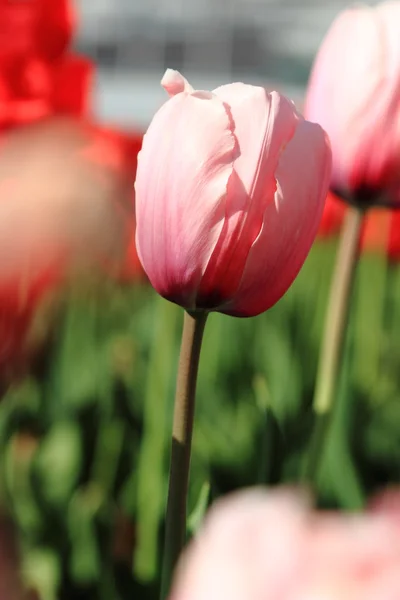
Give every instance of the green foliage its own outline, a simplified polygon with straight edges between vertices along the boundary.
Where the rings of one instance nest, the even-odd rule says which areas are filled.
[[[82,598],[156,598],[168,473],[169,439],[182,314],[179,308],[161,299],[146,285],[107,286],[105,290],[90,286],[70,294],[44,361],[31,375],[8,390],[0,406],[2,495],[17,523],[25,577],[44,600]],[[206,330],[200,367],[189,499],[189,531],[192,535],[201,523],[209,503],[223,493],[254,483],[272,484],[297,481],[312,426],[311,404],[318,354],[335,249],[332,242],[316,245],[293,287],[273,309],[257,318],[240,320],[217,314],[211,315]],[[400,423],[400,268],[377,256],[363,256],[357,279],[344,364],[339,387],[339,409],[331,426],[320,482],[320,504],[353,510],[362,506],[367,496],[386,483],[399,481]]]

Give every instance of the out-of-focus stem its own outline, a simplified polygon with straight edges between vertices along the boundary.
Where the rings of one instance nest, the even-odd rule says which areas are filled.
[[[364,213],[359,208],[351,206],[348,210],[343,227],[332,280],[321,349],[319,360],[313,406],[315,421],[308,453],[303,474],[305,482],[315,486],[319,474],[319,470],[323,457],[325,441],[327,436],[329,423],[335,407],[335,400],[340,369],[350,308],[350,304],[359,252],[360,236]]]
[[[186,535],[186,510],[192,435],[194,416],[196,385],[201,346],[207,313],[189,314],[185,312],[177,380],[174,414],[169,484],[166,519],[166,524],[161,591],[161,600],[165,599],[168,594],[174,569],[184,544]]]

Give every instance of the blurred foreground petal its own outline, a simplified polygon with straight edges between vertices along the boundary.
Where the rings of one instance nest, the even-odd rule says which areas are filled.
[[[352,516],[343,514],[312,512],[301,498],[287,492],[268,492],[260,489],[238,493],[218,502],[211,510],[203,529],[190,545],[179,566],[170,600],[220,600],[225,597],[231,600],[377,600],[394,600],[400,597],[400,521],[391,513],[381,513]]]

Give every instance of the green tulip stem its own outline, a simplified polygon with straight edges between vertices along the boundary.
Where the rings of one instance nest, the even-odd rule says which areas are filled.
[[[190,460],[195,403],[196,385],[202,339],[207,316],[205,312],[190,314],[185,312],[176,388],[174,411],[169,484],[166,518],[166,524],[162,574],[161,595],[162,600],[168,596],[174,569],[186,539],[186,515]]]
[[[359,253],[360,239],[364,213],[360,208],[352,206],[348,208],[342,230],[330,291],[322,344],[317,372],[316,384],[313,405],[315,420],[308,453],[305,464],[304,477],[305,482],[312,486],[316,486],[323,457],[325,443],[329,428],[329,424],[335,409],[335,402],[348,321],[351,299]]]

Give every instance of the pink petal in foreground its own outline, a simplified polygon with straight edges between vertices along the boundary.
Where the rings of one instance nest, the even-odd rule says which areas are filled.
[[[179,564],[172,589],[171,600],[294,600],[397,600],[400,596],[400,522],[389,514],[374,514],[352,515],[341,513],[327,513],[312,511],[306,504],[303,497],[280,490],[275,491],[258,489],[233,494],[220,500],[211,508],[197,537],[190,543]]]

